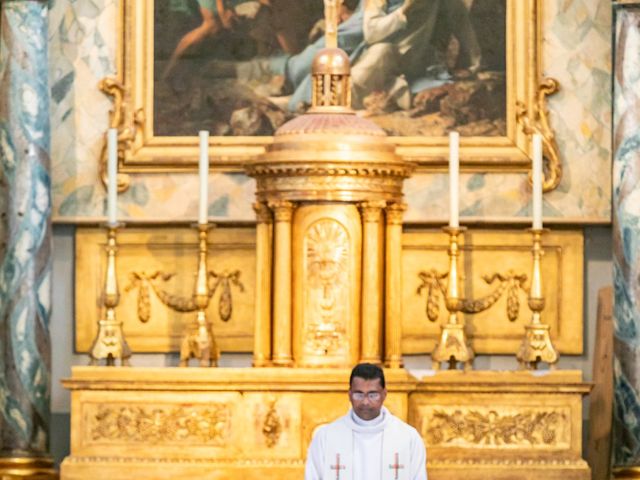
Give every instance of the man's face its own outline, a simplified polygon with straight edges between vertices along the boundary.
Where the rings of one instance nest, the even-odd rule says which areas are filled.
[[[349,390],[349,397],[354,411],[358,417],[364,420],[371,420],[375,418],[379,415],[384,401],[386,397],[387,392],[386,388],[381,388],[380,379],[365,380],[359,377],[354,377]]]

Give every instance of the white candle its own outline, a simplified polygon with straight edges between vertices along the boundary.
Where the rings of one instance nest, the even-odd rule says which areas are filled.
[[[107,154],[107,210],[108,224],[112,226],[117,223],[117,154],[118,146],[117,144],[118,132],[116,128],[110,128],[108,131]]]
[[[454,228],[459,228],[459,132],[450,132],[449,137],[449,190],[450,196],[449,223],[449,227]]]
[[[209,131],[199,131],[200,145],[199,168],[199,210],[198,223],[202,224],[206,224],[208,220],[208,188],[209,166],[209,157],[208,153],[209,139]]]
[[[543,153],[542,138],[540,134],[533,134],[533,149],[532,172],[532,212],[533,216],[532,227],[534,229],[542,229],[542,169]]]

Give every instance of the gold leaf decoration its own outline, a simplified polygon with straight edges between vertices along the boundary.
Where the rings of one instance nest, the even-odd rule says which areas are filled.
[[[159,270],[151,274],[143,272],[131,272],[129,284],[125,288],[125,293],[134,290],[138,290],[138,319],[145,324],[151,317],[150,290],[151,288],[162,304],[174,311],[182,313],[196,312],[197,308],[193,297],[184,297],[171,293],[162,286],[175,277],[177,273],[166,273]],[[237,270],[231,272],[225,271],[220,273],[213,271],[208,271],[209,287],[209,300],[214,295],[218,288],[222,289],[219,299],[218,310],[221,320],[226,322],[231,319],[233,308],[231,287],[235,285],[241,293],[246,289],[240,280],[241,272]]]
[[[527,274],[518,274],[510,270],[506,275],[498,273],[482,276],[483,280],[488,286],[498,282],[496,288],[487,295],[478,299],[463,299],[461,311],[467,314],[474,314],[490,309],[507,291],[507,317],[512,322],[516,321],[519,315],[520,303],[518,297],[519,292],[526,292]],[[441,299],[446,299],[446,284],[444,280],[448,277],[447,273],[439,273],[434,268],[427,272],[422,271],[417,274],[421,282],[415,293],[419,296],[425,288],[427,292],[426,312],[427,318],[432,322],[436,322],[439,316]]]
[[[457,409],[453,411],[435,410],[423,427],[423,436],[429,446],[438,446],[451,445],[520,446],[555,445],[561,438],[561,432],[567,422],[567,416],[562,412],[556,410],[546,411],[524,411],[511,415],[500,414],[497,410],[482,411]]]
[[[306,326],[305,345],[308,350],[316,354],[333,354],[343,343],[343,339],[346,333],[346,327],[343,315],[345,292],[349,290],[346,286],[348,281],[348,255],[350,244],[348,233],[340,223],[330,219],[324,219],[312,224],[305,236],[305,261],[310,289],[307,295],[311,302],[310,309],[315,313],[311,316],[314,320]]]
[[[89,424],[92,441],[99,441],[151,444],[198,444],[216,446],[225,446],[230,432],[230,413],[227,404],[214,404],[201,407],[166,408],[155,406],[144,407],[134,406],[100,406],[98,410],[91,418]]]
[[[272,448],[278,443],[282,430],[281,420],[275,407],[276,401],[272,401],[269,409],[265,417],[262,430],[263,435],[265,436],[267,447]]]
[[[543,176],[543,191],[548,192],[553,190],[559,186],[563,173],[562,164],[557,143],[555,138],[555,134],[550,125],[547,107],[547,97],[556,93],[560,90],[560,84],[556,79],[550,78],[544,78],[538,87],[536,98],[536,103],[530,111],[524,103],[520,101],[516,102],[516,121],[520,126],[525,134],[530,135],[537,133],[541,135],[543,143],[544,169]],[[532,177],[530,172],[529,177],[529,182],[532,183]]]

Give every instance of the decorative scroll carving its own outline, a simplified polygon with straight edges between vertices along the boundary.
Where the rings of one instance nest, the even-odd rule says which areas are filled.
[[[125,288],[125,293],[137,288],[138,292],[137,308],[139,320],[144,323],[150,321],[151,315],[150,290],[152,290],[163,304],[174,311],[185,313],[197,311],[197,307],[192,297],[182,297],[166,291],[161,285],[175,277],[177,273],[166,273],[159,270],[149,275],[144,272],[131,272],[130,277],[130,282]],[[216,290],[221,289],[218,305],[218,312],[221,320],[226,322],[231,319],[233,309],[232,286],[237,287],[240,292],[244,292],[244,286],[240,280],[241,271],[237,270],[230,272],[225,270],[221,274],[214,271],[208,271],[209,293],[209,299],[215,294]]]
[[[308,318],[312,319],[306,326],[305,345],[308,350],[317,354],[326,354],[333,353],[345,343],[343,340],[346,333],[346,326],[341,314],[346,304],[342,297],[348,290],[348,257],[350,244],[348,234],[344,227],[337,221],[330,219],[323,219],[313,224],[309,229],[305,237],[305,260],[309,290],[310,312]]]
[[[520,101],[516,102],[516,119],[525,134],[530,135],[538,132],[542,137],[544,157],[545,158],[543,191],[548,192],[554,190],[559,184],[562,178],[562,166],[554,133],[549,124],[548,113],[546,106],[547,97],[559,91],[560,87],[559,82],[552,78],[545,78],[538,87],[536,103],[532,108],[532,115],[530,115],[525,103]],[[530,184],[532,181],[531,172],[529,178]]]
[[[498,446],[506,445],[528,447],[539,445],[553,446],[563,441],[563,432],[568,419],[565,413],[557,410],[522,411],[512,415],[504,415],[495,410],[490,410],[483,412],[476,410],[462,410],[458,409],[454,411],[435,410],[427,421],[423,425],[423,436],[429,446],[441,445]]]
[[[113,97],[114,107],[110,112],[109,127],[118,129],[118,163],[124,162],[125,152],[131,149],[135,141],[138,134],[142,131],[145,119],[145,115],[144,110],[140,108],[132,114],[128,114],[128,106],[126,100],[126,88],[122,83],[111,77],[105,77],[99,82],[98,86],[101,91],[107,95]],[[104,185],[107,183],[107,174],[106,170],[107,158],[107,151],[106,132],[105,135],[105,141],[100,156],[99,173]],[[121,192],[128,190],[130,183],[130,178],[128,174],[118,173],[117,177],[118,191]]]
[[[282,425],[280,417],[275,407],[276,400],[273,400],[265,417],[262,429],[262,432],[265,437],[267,448],[273,448],[278,443],[282,430]]]
[[[526,286],[527,274],[517,274],[510,270],[506,275],[495,273],[481,277],[487,285],[492,285],[497,281],[499,282],[494,291],[479,299],[463,299],[461,312],[472,314],[484,311],[492,307],[507,291],[507,316],[510,322],[516,321],[519,315],[520,307],[518,292],[522,291],[527,294]],[[419,272],[418,276],[422,282],[418,287],[416,292],[419,296],[423,289],[427,290],[426,312],[429,320],[435,323],[439,316],[441,299],[446,298],[446,285],[444,281],[449,273],[441,273],[433,269],[427,272]]]
[[[197,443],[221,447],[226,445],[230,430],[230,415],[228,404],[210,404],[205,407],[197,407],[167,408],[160,406],[141,407],[127,406],[100,406],[97,412],[90,417],[88,428],[91,433],[91,439],[96,442],[109,441],[148,444],[171,443]]]

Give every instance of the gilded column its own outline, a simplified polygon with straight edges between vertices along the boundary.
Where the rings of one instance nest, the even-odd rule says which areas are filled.
[[[406,208],[404,204],[394,203],[387,206],[386,211],[385,279],[385,365],[390,368],[400,368],[402,364],[402,357],[401,344],[402,330],[401,325],[402,317],[402,226],[403,214]]]
[[[383,291],[382,261],[383,241],[381,234],[381,219],[382,210],[385,206],[386,202],[366,202],[361,205],[363,227],[362,274],[362,300],[361,361],[379,364],[382,360],[382,317]]]
[[[292,228],[291,224],[293,212],[293,203],[286,201],[277,201],[269,205],[273,212],[275,221],[274,232],[274,284],[278,288],[274,289],[273,306],[273,350],[272,361],[274,366],[290,366],[292,362],[292,299],[291,295],[292,287],[292,250],[291,246],[292,238]]]
[[[271,360],[271,290],[272,246],[272,212],[265,203],[257,202],[253,206],[257,216],[256,235],[256,288],[253,366],[262,367],[269,365]]]
[[[616,470],[615,478],[640,478],[640,374],[640,290],[637,285],[640,274],[640,210],[637,205],[640,192],[640,92],[640,7],[640,2],[616,2],[615,7],[615,63],[614,67],[613,172],[613,212],[614,278],[615,303],[614,312],[614,420],[613,459]]]
[[[53,475],[52,461],[49,455],[51,347],[49,333],[51,290],[51,208],[49,164],[50,138],[47,43],[48,1],[6,0],[0,3],[0,289],[0,477],[23,478],[33,475],[45,478]]]

